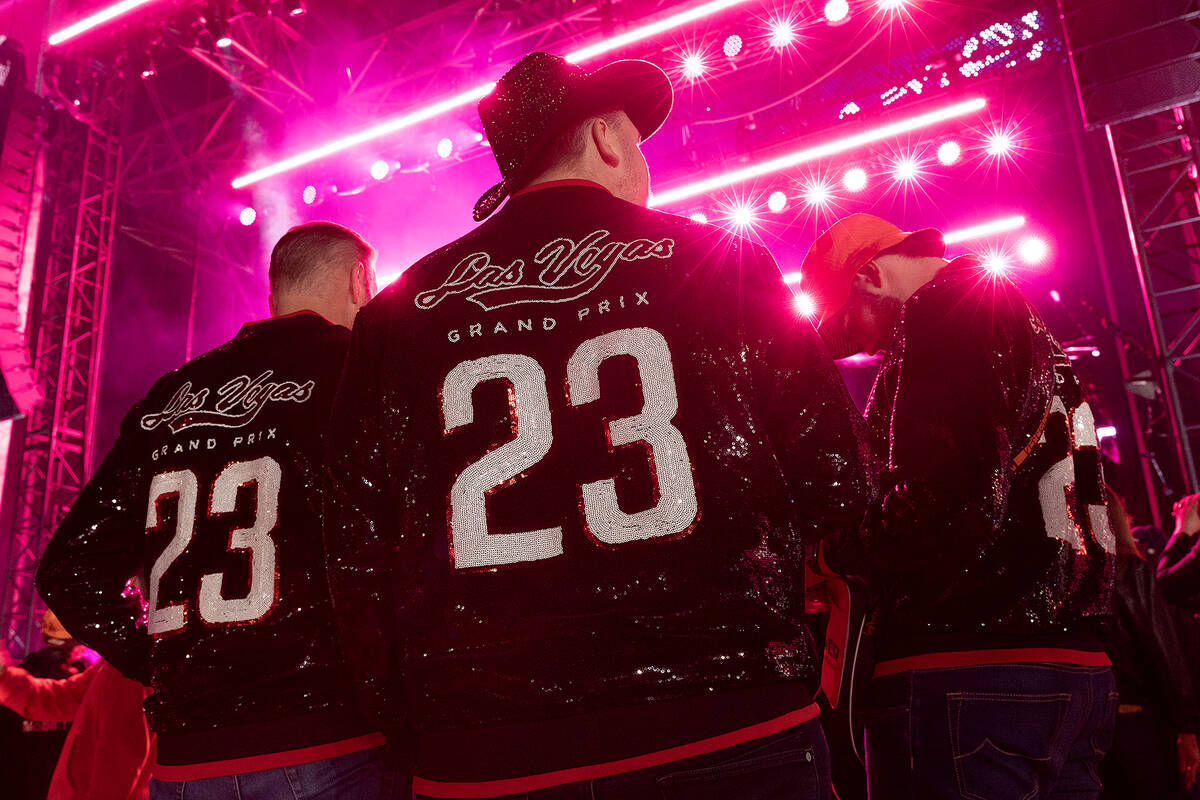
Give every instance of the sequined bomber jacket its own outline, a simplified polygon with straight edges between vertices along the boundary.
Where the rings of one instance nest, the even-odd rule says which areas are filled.
[[[1110,614],[1114,571],[1113,536],[1106,517],[1103,477],[1093,415],[1071,363],[1038,314],[1009,280],[985,269],[975,257],[955,259],[901,307],[898,325],[868,402],[867,417],[881,492],[861,531],[825,543],[825,556],[835,570],[866,576],[879,598],[874,620],[883,657],[909,655],[923,651],[1058,645],[1098,650],[1100,622]]]
[[[372,731],[356,710],[336,645],[324,567],[319,514],[324,430],[349,341],[349,331],[307,311],[295,315],[247,324],[234,339],[163,377],[125,417],[116,443],[56,531],[42,558],[36,587],[69,630],[127,676],[153,688],[145,712],[157,737],[159,764],[210,763],[319,746]],[[146,576],[148,610],[125,583],[138,572]]]
[[[555,769],[584,754],[591,762],[629,756],[755,723],[808,703],[816,663],[812,638],[803,621],[803,545],[858,525],[871,494],[864,429],[832,361],[810,323],[798,315],[777,266],[765,249],[707,225],[629,204],[595,185],[559,185],[515,196],[492,220],[416,263],[360,313],[333,416],[330,505],[326,529],[335,611],[361,701],[386,733],[415,729],[428,748],[451,752],[440,778],[488,773],[466,735],[516,753],[502,768],[510,772]],[[696,704],[748,692],[770,700],[729,700],[721,712],[695,714]],[[597,721],[624,708],[637,710],[637,724],[616,730]],[[567,739],[575,755],[555,755]]]

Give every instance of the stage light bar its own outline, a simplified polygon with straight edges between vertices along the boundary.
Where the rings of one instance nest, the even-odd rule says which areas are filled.
[[[671,189],[650,198],[649,205],[653,207],[663,206],[720,188],[850,150],[981,110],[987,103],[983,97],[968,100],[845,137],[807,148]]]
[[[1025,216],[1013,216],[995,220],[966,228],[951,231],[944,234],[944,239],[947,244],[971,240],[984,237],[993,233],[1006,231],[1021,227],[1026,224]],[[798,284],[802,281],[802,273],[798,271],[783,273],[783,281],[789,285]],[[1060,299],[1056,291],[1052,291],[1051,295],[1057,303]]]
[[[997,233],[1009,231],[1024,227],[1026,223],[1026,217],[1018,215],[999,219],[944,234],[944,240],[947,245],[963,241],[980,238]]]
[[[463,106],[476,102],[491,91],[495,82],[479,86],[401,115],[391,118],[353,134],[339,138],[236,177],[232,181],[233,188],[239,189],[333,154],[412,126]],[[638,27],[566,54],[563,58],[572,63],[578,63],[712,15],[733,7],[750,2],[750,0],[712,0]]]
[[[122,0],[95,13],[69,26],[51,34],[48,39],[49,45],[56,46],[98,26],[102,25],[154,0]]]

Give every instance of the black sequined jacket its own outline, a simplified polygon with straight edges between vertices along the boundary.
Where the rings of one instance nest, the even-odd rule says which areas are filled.
[[[828,544],[826,556],[833,568],[866,576],[880,598],[875,621],[883,657],[939,650],[1062,645],[1098,649],[1093,623],[1109,613],[1113,579],[1113,537],[1106,518],[1099,450],[1092,415],[1072,366],[1040,317],[1008,279],[994,275],[971,256],[954,260],[902,306],[894,337],[871,394],[867,412],[873,451],[880,469],[880,500],[872,506],[864,531]]]
[[[323,433],[349,340],[349,331],[309,312],[246,325],[233,340],[164,376],[124,419],[118,440],[46,547],[37,576],[37,588],[68,629],[126,675],[153,688],[145,706],[150,724],[157,734],[159,764],[198,764],[317,746],[371,732],[355,709],[336,647],[322,552],[319,497]],[[127,579],[140,572],[147,576],[149,609],[125,589]]]
[[[871,493],[860,419],[816,331],[797,312],[776,264],[765,250],[712,227],[624,202],[596,185],[556,185],[514,197],[492,220],[417,263],[361,312],[333,417],[332,492],[326,532],[335,608],[355,679],[378,724],[394,736],[408,725],[422,734],[421,776],[447,779],[525,774],[630,756],[756,723],[806,705],[816,666],[813,641],[803,622],[803,544],[857,525]],[[630,708],[632,724],[612,722]]]

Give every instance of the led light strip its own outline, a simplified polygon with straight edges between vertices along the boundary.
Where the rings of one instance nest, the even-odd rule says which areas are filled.
[[[56,46],[94,28],[104,24],[154,0],[122,0],[95,13],[69,26],[51,34],[48,39],[49,45]]]
[[[943,121],[966,115],[983,109],[986,105],[985,98],[974,98],[955,104],[810,147],[677,187],[651,197],[649,203],[652,207],[669,205],[713,190],[840,153],[902,134],[922,129]]]
[[[944,241],[949,244],[983,238],[993,234],[1017,229],[1025,226],[1027,219],[1023,216],[1011,216],[972,226],[944,233]],[[783,274],[783,281],[788,284],[799,284],[802,279],[802,272],[794,271]]]
[[[301,152],[234,178],[231,186],[239,189],[355,146],[406,128],[479,100],[491,91],[495,84],[488,83],[421,108],[389,119],[356,133]],[[747,3],[752,0],[711,0],[701,4],[568,53],[563,57],[569,62],[578,63],[712,15],[730,8]]]

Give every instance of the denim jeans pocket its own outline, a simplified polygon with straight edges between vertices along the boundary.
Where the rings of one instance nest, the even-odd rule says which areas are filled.
[[[1040,783],[1049,780],[1054,772],[1054,755],[1062,748],[1063,728],[1072,697],[1069,693],[1029,694],[973,692],[954,692],[947,695],[948,722],[958,790],[964,800],[1025,800],[1037,796]]]
[[[745,755],[723,763],[670,773],[656,778],[664,800],[760,800],[821,797],[821,776],[814,748],[797,744],[793,747]]]

